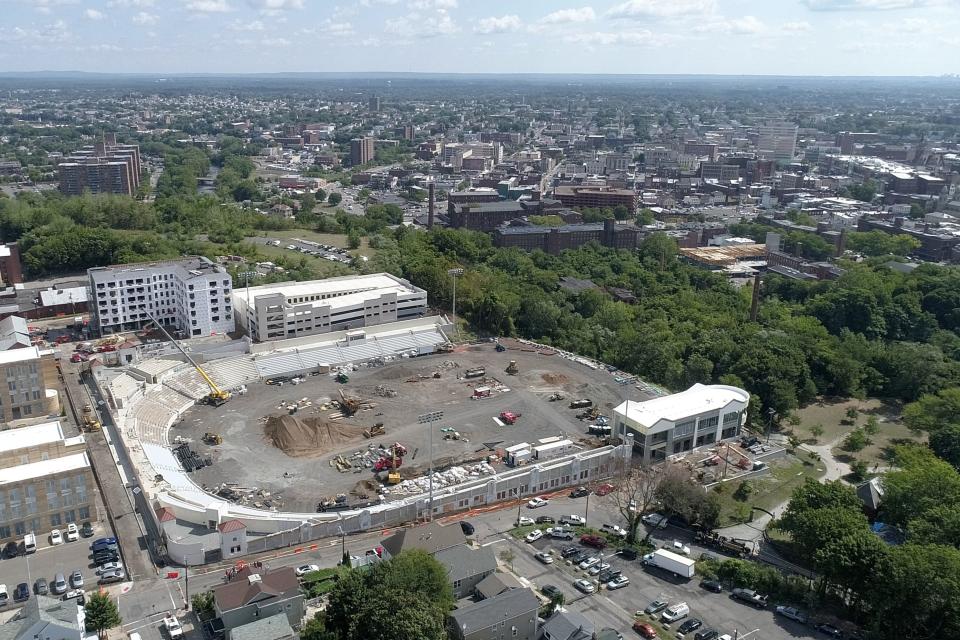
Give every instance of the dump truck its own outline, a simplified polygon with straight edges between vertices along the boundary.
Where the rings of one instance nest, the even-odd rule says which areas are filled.
[[[644,565],[660,568],[682,578],[692,578],[695,574],[695,560],[662,549],[658,549],[652,553],[645,555],[642,561]]]
[[[570,402],[569,407],[571,409],[578,409],[590,407],[593,405],[592,400],[588,399],[578,399]]]

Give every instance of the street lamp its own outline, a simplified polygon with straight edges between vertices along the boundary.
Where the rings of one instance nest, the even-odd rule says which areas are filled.
[[[433,434],[432,423],[442,420],[443,415],[443,411],[432,411],[418,416],[418,423],[428,425],[429,435],[429,475],[428,479],[429,483],[429,514],[428,519],[432,522],[433,512],[433,476],[434,472],[433,465]]]
[[[342,550],[341,559],[341,564],[345,565],[349,564],[345,548],[345,533],[342,526],[338,526],[338,531],[340,535],[341,539],[341,546]]]
[[[464,274],[464,268],[452,268],[447,271],[448,275],[452,276],[453,282],[453,304],[452,311],[453,319],[458,339],[459,337],[459,329],[456,320],[456,287],[457,277]]]

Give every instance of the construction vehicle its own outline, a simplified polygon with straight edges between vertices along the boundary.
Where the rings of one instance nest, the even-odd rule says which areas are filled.
[[[377,436],[385,434],[385,430],[383,422],[379,422],[368,429],[364,430],[363,434],[367,439],[373,438]]]
[[[203,442],[209,445],[219,445],[223,443],[222,435],[210,432],[205,432],[202,438]]]
[[[590,399],[578,399],[570,402],[569,407],[571,409],[580,409],[585,408],[592,407],[593,403]]]
[[[515,360],[511,360],[508,365],[505,371],[508,375],[517,375],[519,372],[519,370]]]
[[[499,414],[499,419],[507,425],[511,425],[515,424],[522,414],[508,411],[504,411]]]
[[[490,387],[486,386],[477,387],[473,390],[472,399],[482,399],[491,397],[492,391]]]
[[[341,389],[339,392],[341,400],[338,403],[341,413],[346,417],[353,416],[358,410],[360,406],[360,402],[355,398],[348,398]]]
[[[217,407],[221,406],[231,399],[232,395],[227,391],[220,389],[212,379],[197,363],[181,345],[178,341],[174,339],[160,323],[148,313],[147,317],[159,328],[162,333],[184,356],[208,385],[210,389],[209,393],[201,399],[202,403]]]
[[[485,367],[476,367],[478,368],[467,369],[464,373],[464,378],[468,379],[472,378],[481,377],[485,376]]]
[[[335,381],[339,384],[347,384],[349,381],[349,376],[345,373],[341,371],[335,375]]]
[[[495,348],[497,352],[502,352],[506,351],[506,347],[502,345],[498,340],[496,344]]]
[[[564,400],[564,395],[560,392],[554,392],[549,396],[548,401],[552,402]]]
[[[101,430],[102,426],[100,422],[96,417],[90,404],[85,404],[82,417],[83,423],[82,429],[89,432],[97,432]]]

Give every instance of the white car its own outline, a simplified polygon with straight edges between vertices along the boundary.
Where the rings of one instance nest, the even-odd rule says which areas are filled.
[[[588,580],[584,579],[579,579],[574,582],[575,588],[584,593],[589,594],[596,592],[596,585],[592,582]]]
[[[58,545],[63,543],[63,538],[61,533],[59,529],[53,529],[50,533],[50,539],[51,545]]]
[[[621,537],[625,538],[627,535],[627,531],[621,527],[617,525],[609,524],[604,524],[600,527],[602,531],[608,533]]]
[[[534,519],[524,516],[520,516],[517,522],[517,527],[527,526],[535,524]]]
[[[591,557],[584,560],[578,565],[581,570],[586,570],[592,567],[601,561],[599,557]]]
[[[575,514],[572,514],[561,517],[559,521],[560,524],[566,524],[574,526],[580,526],[584,525],[586,521],[582,516]]]
[[[629,578],[624,575],[620,575],[608,582],[606,586],[608,590],[615,590],[627,586],[629,583]]]
[[[176,617],[171,615],[172,616],[166,616],[163,621],[164,626],[170,638],[173,639],[179,638],[183,636],[183,630],[179,621]]]
[[[65,538],[67,542],[73,542],[79,540],[79,529],[75,523],[68,523],[65,534]]]
[[[544,564],[551,564],[554,562],[554,558],[550,552],[539,552],[535,554],[535,558],[539,561]]]
[[[549,504],[549,500],[539,497],[535,497],[528,502],[527,505],[528,508],[533,509],[539,508],[545,506]]]
[[[101,575],[115,570],[124,568],[122,562],[118,561],[110,562],[98,566],[95,571],[96,575]]]
[[[641,518],[644,523],[650,526],[658,528],[666,528],[669,519],[665,516],[657,513],[649,513],[651,514],[646,514]]]
[[[796,608],[782,605],[776,607],[775,610],[776,614],[780,615],[798,622],[805,624],[808,622],[808,616]]]
[[[533,531],[529,532],[525,538],[526,542],[531,543],[536,541],[542,538],[544,534],[542,530],[538,529],[534,529]]]
[[[609,562],[602,561],[589,568],[588,573],[590,575],[598,575],[603,571],[609,569],[611,566]]]
[[[297,567],[295,570],[295,576],[300,577],[312,572],[319,571],[319,566],[315,564],[308,564]]]
[[[673,551],[680,554],[686,555],[690,555],[691,552],[690,547],[685,545],[682,542],[674,540],[673,543]]]

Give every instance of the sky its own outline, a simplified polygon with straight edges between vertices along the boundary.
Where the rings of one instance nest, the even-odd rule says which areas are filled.
[[[960,73],[960,0],[536,0],[0,0],[0,71],[70,70],[133,73],[389,72],[800,75],[935,75]]]

